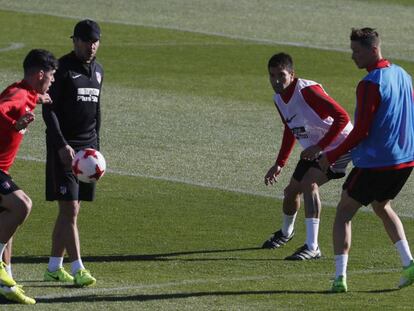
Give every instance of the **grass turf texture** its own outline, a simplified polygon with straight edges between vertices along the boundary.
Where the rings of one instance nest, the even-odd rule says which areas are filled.
[[[114,171],[143,176],[151,176],[219,188],[269,196],[275,195],[275,190],[263,186],[263,176],[274,160],[281,137],[283,127],[271,101],[272,91],[269,85],[266,70],[267,59],[274,53],[281,50],[291,53],[296,59],[297,74],[305,78],[310,78],[323,83],[327,91],[353,114],[354,90],[356,84],[364,73],[356,69],[347,53],[292,47],[274,46],[193,33],[109,23],[101,23],[104,35],[98,59],[105,65],[106,74],[103,95],[103,111],[102,148],[109,167]],[[39,46],[51,49],[58,56],[70,50],[70,36],[73,26],[73,20],[41,15],[2,12],[1,21],[5,36],[3,42],[11,42],[17,38],[27,44],[26,49]],[[44,127],[42,122],[37,122],[31,127],[30,140],[24,143],[20,154],[42,160],[44,156]],[[3,76],[10,77],[9,72],[18,72],[25,49],[9,52],[0,61],[0,65],[6,70]],[[322,200],[335,204],[340,192],[341,181],[327,184],[322,190]],[[405,215],[413,215],[408,199],[411,195],[405,191],[396,204],[398,210]],[[287,183],[296,161],[292,159],[281,177],[282,186]],[[409,70],[413,71],[413,63],[398,61]],[[283,187],[278,187],[276,195],[281,196]],[[297,148],[291,159],[298,158]],[[57,24],[52,33],[49,26]],[[17,32],[16,37],[11,37],[12,32]]]
[[[44,164],[18,160],[13,171],[14,178],[32,197],[34,204],[32,215],[16,236],[14,266],[16,278],[25,286],[27,294],[36,296],[39,304],[33,308],[41,310],[53,310],[64,308],[87,310],[116,310],[121,304],[124,310],[292,310],[303,309],[309,310],[358,309],[362,304],[369,310],[392,307],[396,311],[411,307],[411,289],[395,290],[399,275],[399,263],[394,249],[377,219],[370,213],[360,212],[354,221],[353,250],[349,266],[349,285],[351,292],[345,295],[328,295],[333,268],[331,233],[334,209],[324,209],[319,241],[325,257],[319,261],[300,263],[281,260],[304,242],[304,229],[302,212],[298,218],[297,235],[286,247],[273,251],[256,249],[274,228],[274,217],[281,213],[279,203],[270,198],[234,193],[177,183],[109,174],[99,183],[99,197],[95,204],[84,204],[79,221],[84,261],[98,279],[97,287],[80,290],[67,286],[41,281],[50,247],[49,239],[56,210],[55,204],[43,202],[42,189]],[[414,234],[413,219],[403,219],[410,237]],[[7,304],[7,308],[18,310],[24,307]]]
[[[349,284],[351,293],[338,296],[326,295],[333,269],[331,239],[332,209],[324,209],[321,231],[321,247],[326,256],[323,261],[300,264],[281,261],[304,241],[303,217],[298,219],[297,236],[286,248],[276,252],[255,250],[280,223],[280,203],[266,196],[281,195],[298,155],[296,150],[279,186],[269,190],[262,185],[263,175],[272,162],[281,137],[281,124],[271,101],[272,92],[267,82],[266,65],[269,56],[278,51],[287,51],[295,57],[298,75],[324,83],[327,91],[353,114],[354,87],[364,73],[356,69],[348,53],[282,46],[172,30],[135,26],[131,18],[130,25],[102,22],[103,37],[99,58],[106,70],[103,103],[103,151],[111,170],[137,176],[107,175],[100,183],[97,202],[83,207],[80,223],[84,259],[99,281],[96,289],[77,290],[40,282],[50,249],[50,236],[57,207],[43,202],[43,164],[19,161],[13,171],[16,180],[34,200],[36,207],[28,221],[18,233],[15,247],[16,277],[26,285],[28,294],[40,297],[38,309],[50,310],[71,306],[84,310],[121,308],[127,309],[170,310],[203,309],[207,310],[326,309],[338,308],[355,309],[362,305],[378,308],[408,309],[411,290],[393,291],[399,276],[397,257],[377,219],[370,213],[359,213],[354,224],[354,241],[350,264]],[[30,48],[41,47],[50,49],[59,56],[68,51],[74,20],[44,15],[0,11],[1,41],[5,47],[11,42],[24,42],[26,48],[2,53],[0,61],[2,87],[20,77],[22,59]],[[31,128],[19,155],[44,160],[43,126],[40,117]],[[400,212],[412,216],[410,183],[397,203]],[[323,186],[323,200],[333,202],[338,200],[340,182]],[[172,182],[171,179],[211,187],[205,188]],[[414,72],[413,63],[398,61],[410,72]],[[407,219],[407,236],[413,236],[411,219]],[[404,46],[398,46],[398,55],[404,53]],[[166,180],[156,180],[144,176],[152,176]],[[348,38],[348,24],[343,38]],[[239,193],[220,191],[236,189]],[[106,12],[109,22],[113,13]],[[21,308],[8,305],[9,310]]]

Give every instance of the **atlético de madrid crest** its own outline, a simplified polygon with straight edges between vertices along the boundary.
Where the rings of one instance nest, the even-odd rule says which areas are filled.
[[[101,74],[99,73],[101,72],[96,72],[96,78],[99,84],[101,84],[102,78]]]

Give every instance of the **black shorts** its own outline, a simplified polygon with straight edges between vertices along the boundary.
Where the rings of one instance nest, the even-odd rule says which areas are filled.
[[[93,201],[95,198],[95,193],[96,183],[85,183],[78,181],[71,169],[65,169],[56,150],[48,144],[47,145],[46,174],[46,200],[49,201]],[[94,146],[87,146],[77,149],[74,148],[76,152],[85,148],[97,148]]]
[[[343,185],[343,189],[346,190],[349,196],[360,203],[365,206],[369,205],[372,201],[382,202],[386,200],[391,200],[395,198],[401,190],[409,177],[413,168],[410,167],[397,170],[377,170],[366,168],[353,168]]]
[[[20,188],[16,185],[12,179],[12,177],[1,170],[0,171],[0,195],[7,195],[15,191],[20,190]]]
[[[335,179],[343,178],[346,174],[346,168],[348,164],[352,159],[349,153],[340,157],[328,170],[326,176],[328,180]],[[310,161],[301,159],[298,163],[293,174],[293,178],[298,182],[302,181],[304,176],[310,168],[314,168],[321,169],[317,161]]]

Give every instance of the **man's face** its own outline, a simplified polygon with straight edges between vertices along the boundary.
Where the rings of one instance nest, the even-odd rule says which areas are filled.
[[[56,70],[51,70],[47,71],[40,71],[39,74],[38,86],[36,90],[39,94],[44,94],[48,91],[50,86],[54,80],[54,74]]]
[[[81,60],[87,63],[91,62],[95,57],[99,47],[100,42],[99,40],[95,41],[84,41],[80,39],[75,37],[74,39],[73,37],[74,46],[74,50],[77,57]]]
[[[351,41],[351,44],[352,56],[351,56],[358,68],[363,69],[361,68],[366,68],[372,65],[376,62],[376,47],[368,47],[361,45],[361,43],[357,41]]]
[[[278,66],[279,67],[269,67],[269,79],[273,89],[274,89],[275,93],[279,94],[283,92],[292,82],[294,79],[294,73],[293,71],[291,72],[286,69],[282,67]]]

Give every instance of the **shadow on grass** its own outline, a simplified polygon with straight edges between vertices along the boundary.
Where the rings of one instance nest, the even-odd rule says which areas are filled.
[[[67,297],[41,298],[36,298],[38,303],[65,303],[88,302],[111,302],[134,301],[143,301],[162,300],[190,298],[198,297],[221,296],[230,296],[253,295],[260,295],[297,294],[301,295],[306,294],[331,294],[330,291],[314,291],[294,290],[290,291],[282,290],[267,290],[265,291],[222,291],[200,292],[179,293],[165,294],[152,294],[126,295],[122,296],[118,295],[108,296],[110,295],[83,295]]]
[[[239,252],[259,250],[262,249],[259,247],[253,247],[249,248],[227,249],[209,250],[187,251],[180,252],[166,253],[154,254],[132,255],[112,255],[90,256],[82,256],[82,260],[85,262],[117,262],[140,261],[165,261],[172,260],[171,257],[174,257],[186,255],[207,254],[224,253]],[[13,256],[12,261],[14,263],[25,263],[27,264],[48,263],[49,259],[49,256]],[[244,260],[239,258],[228,258],[224,257],[222,258],[210,258],[188,259],[179,259],[184,261],[186,260],[190,261],[203,260]],[[245,259],[248,260],[257,260],[255,259]],[[272,258],[273,261],[278,259]],[[267,259],[258,259],[261,260],[269,260]]]
[[[51,304],[54,303],[101,302],[111,302],[134,301],[143,302],[148,301],[193,298],[199,297],[222,296],[264,295],[284,295],[288,294],[297,295],[313,295],[317,294],[322,295],[347,295],[345,294],[333,294],[328,290],[321,291],[315,290],[265,290],[261,291],[222,291],[200,292],[179,293],[165,294],[150,294],[128,295],[82,295],[66,297],[36,298],[37,303]],[[396,291],[399,289],[382,289],[380,290],[360,291],[356,291],[353,293],[369,293],[378,294]],[[0,305],[7,304],[11,304],[11,302],[6,300],[2,297],[0,297]]]

